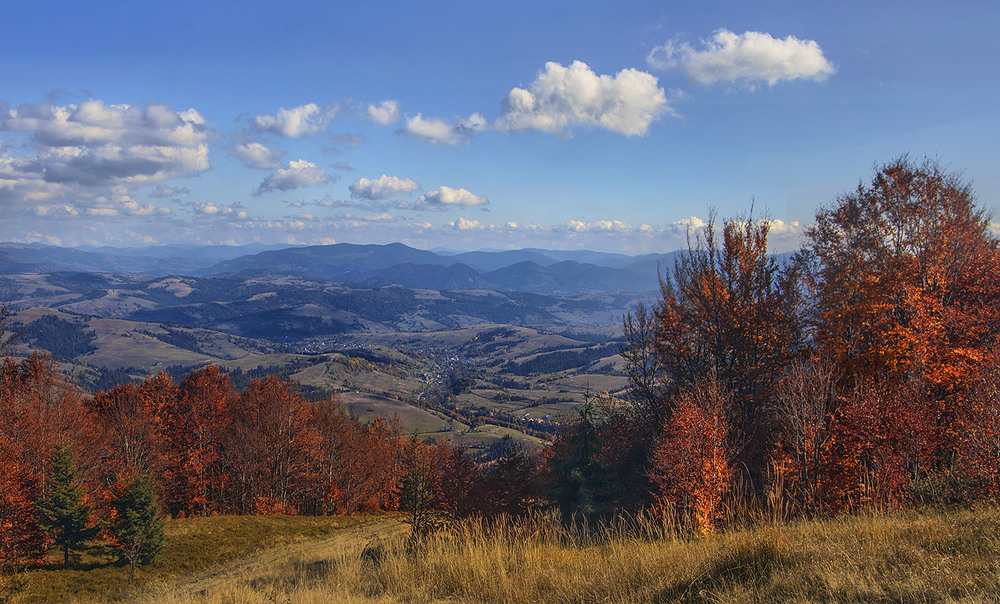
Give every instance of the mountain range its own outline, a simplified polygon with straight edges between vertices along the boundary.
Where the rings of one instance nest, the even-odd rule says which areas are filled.
[[[480,289],[552,294],[576,294],[607,291],[652,291],[658,288],[658,267],[666,270],[672,267],[676,252],[638,256],[583,250],[554,250],[532,249],[451,253],[416,249],[400,243],[381,245],[337,244],[317,246],[188,246],[178,245],[137,248],[92,247],[88,248],[67,248],[37,244],[2,243],[0,247],[0,274],[37,274],[62,272],[133,273],[161,276],[169,275],[206,276],[231,274],[246,277],[257,275],[291,275],[372,286],[391,285],[439,290]]]

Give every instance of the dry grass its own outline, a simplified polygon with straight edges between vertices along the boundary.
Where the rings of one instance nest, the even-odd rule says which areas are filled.
[[[61,568],[61,555],[52,555],[45,566],[18,578],[24,585],[14,602],[111,601],[123,599],[151,584],[191,581],[205,573],[218,574],[222,567],[247,558],[255,558],[307,544],[311,547],[322,546],[323,540],[331,535],[352,535],[363,528],[373,525],[383,527],[388,520],[384,517],[323,518],[282,516],[216,516],[171,520],[166,523],[166,539],[160,560],[154,565],[138,569],[134,580],[130,582],[128,568],[114,564],[112,556],[97,547],[86,553],[78,565],[67,569]],[[0,588],[0,602],[5,593]]]
[[[769,525],[706,536],[682,535],[644,521],[589,533],[563,529],[546,517],[488,527],[470,522],[434,536],[418,548],[408,547],[404,533],[391,531],[389,519],[382,531],[372,529],[366,534],[383,536],[361,539],[362,534],[345,534],[244,562],[230,571],[193,582],[186,580],[163,584],[139,599],[163,602],[610,602],[959,602],[998,601],[1000,590],[1000,510],[994,509],[911,512],[888,516],[856,516],[832,520]]]

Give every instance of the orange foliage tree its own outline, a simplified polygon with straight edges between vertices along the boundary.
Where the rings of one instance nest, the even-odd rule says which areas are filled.
[[[161,413],[160,422],[163,438],[161,457],[163,461],[163,487],[164,502],[172,514],[206,514],[220,511],[221,495],[225,489],[227,479],[221,455],[231,420],[231,409],[236,397],[226,374],[222,373],[217,366],[212,365],[191,372],[179,385],[177,396],[166,401]]]
[[[979,495],[997,499],[1000,495],[1000,366],[994,360],[975,382],[968,395],[968,417],[967,428],[960,450],[963,469],[972,480],[973,496]]]
[[[868,381],[856,386],[834,414],[830,427],[830,437],[824,450],[819,487],[823,491],[825,505],[832,511],[842,511],[857,507],[888,509],[900,507],[909,497],[908,485],[926,471],[934,446],[932,414],[921,389],[912,385],[899,386],[882,382]]]
[[[662,281],[662,300],[656,309],[658,324],[656,351],[667,380],[673,385],[673,393],[666,392],[667,402],[683,390],[697,388],[710,377],[733,397],[731,427],[739,435],[737,455],[754,477],[763,476],[772,439],[771,400],[776,382],[791,359],[800,354],[802,343],[797,265],[793,263],[783,270],[766,249],[770,222],[751,218],[725,221],[720,245],[712,217],[697,242],[682,254],[669,278]]]
[[[39,558],[42,550],[42,535],[38,527],[39,518],[35,504],[36,496],[36,481],[22,464],[17,447],[6,435],[0,433],[0,481],[0,570],[17,570],[25,564]]]
[[[815,226],[807,230],[807,248],[816,261],[810,280],[816,304],[814,314],[816,342],[822,351],[840,367],[850,386],[871,379],[888,383],[920,383],[933,410],[939,458],[955,448],[966,420],[962,392],[975,376],[1000,332],[1000,257],[996,238],[990,234],[988,216],[976,208],[970,187],[929,160],[917,166],[904,156],[878,168],[870,183],[839,197],[833,205],[818,212]]]
[[[230,436],[224,446],[225,464],[238,513],[267,512],[295,512],[305,496],[309,462],[313,453],[315,433],[310,430],[310,406],[290,384],[274,375],[260,380],[253,380],[234,403],[231,410],[232,422]]]
[[[678,396],[674,411],[664,430],[664,435],[652,458],[651,476],[658,489],[660,504],[683,515],[689,515],[694,526],[701,530],[711,530],[721,516],[723,499],[730,490],[732,485],[735,444],[731,421],[735,398],[723,389],[719,381],[711,377]]]

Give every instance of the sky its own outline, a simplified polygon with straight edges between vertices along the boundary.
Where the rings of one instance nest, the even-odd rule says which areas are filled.
[[[677,250],[714,213],[720,220],[748,215],[771,221],[772,250],[794,250],[818,209],[870,177],[874,167],[904,154],[935,159],[973,185],[979,206],[993,212],[1000,202],[1000,48],[996,40],[1000,3],[971,1],[617,2],[255,2],[78,2],[39,0],[5,5],[0,31],[0,241],[70,246],[282,243],[305,244],[402,242],[423,249],[583,248],[636,254]]]

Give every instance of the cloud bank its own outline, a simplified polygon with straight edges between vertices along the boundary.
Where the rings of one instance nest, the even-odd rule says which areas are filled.
[[[50,104],[22,105],[15,109],[0,104],[0,131],[28,133],[30,151],[27,155],[11,156],[9,148],[0,152],[0,201],[27,204],[54,202],[84,205],[123,203],[122,187],[153,185],[170,178],[196,175],[210,169],[208,144],[214,133],[201,115],[195,110],[176,111],[166,105],[152,104],[141,107],[124,104],[108,105],[99,100],[89,100],[81,103],[61,106]]]

